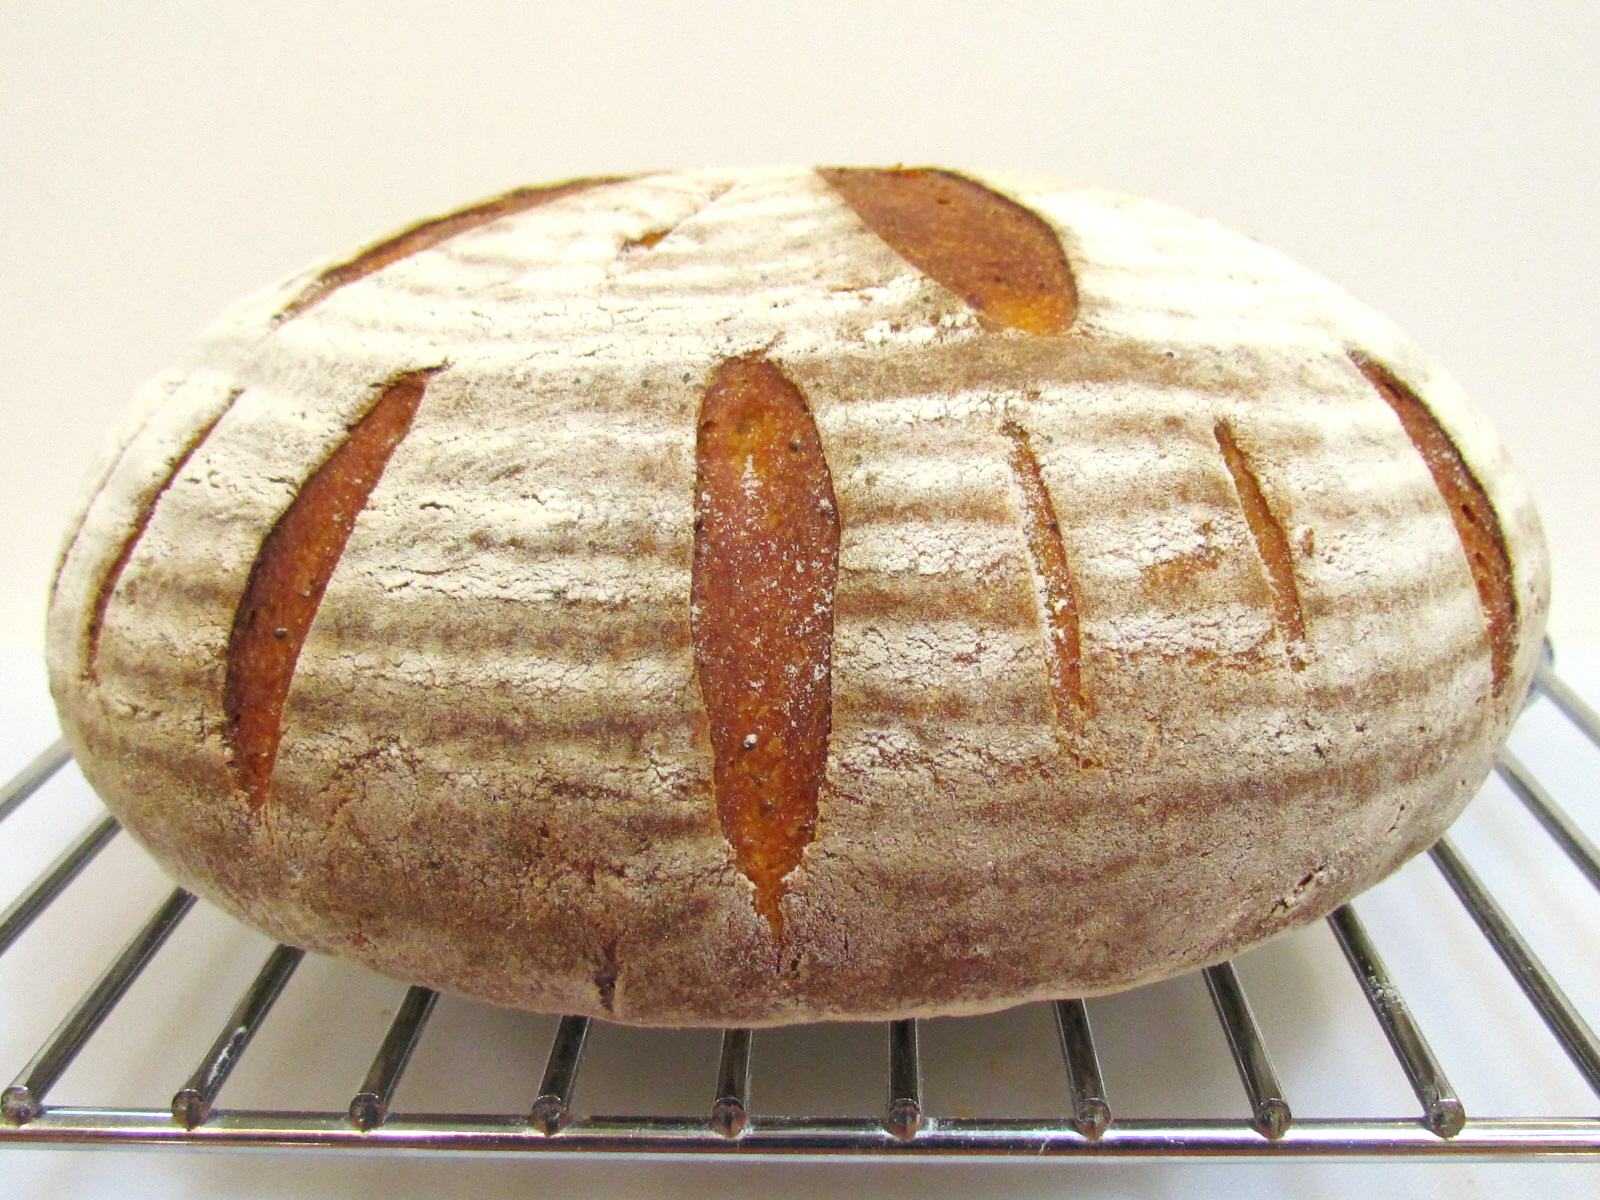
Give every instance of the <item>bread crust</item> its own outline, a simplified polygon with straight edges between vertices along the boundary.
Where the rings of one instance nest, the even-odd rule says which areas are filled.
[[[1498,440],[1456,385],[1386,320],[1269,249],[1156,203],[1009,175],[965,173],[1054,229],[1070,265],[1075,317],[1059,333],[1002,327],[898,253],[815,171],[679,172],[585,184],[328,288],[336,261],[245,299],[218,319],[183,365],[150,385],[65,550],[48,620],[51,679],[69,745],[109,807],[179,882],[278,939],[502,1004],[652,1025],[739,1025],[969,1013],[1128,987],[1221,960],[1276,931],[1320,917],[1434,841],[1481,784],[1526,692],[1543,634],[1549,571],[1537,517]],[[781,894],[781,924],[763,918],[719,820],[692,616],[697,415],[719,363],[762,354],[803,394],[827,460],[839,527],[827,756],[812,836]],[[389,381],[426,370],[426,392],[355,520],[294,665],[268,799],[254,805],[237,783],[224,698],[230,636],[257,554],[309,475],[335,451]],[[1509,565],[1514,628],[1498,687],[1479,588],[1430,467],[1371,378],[1372,362],[1423,402],[1488,500]],[[1064,699],[1062,596],[1071,596],[1077,695]]]

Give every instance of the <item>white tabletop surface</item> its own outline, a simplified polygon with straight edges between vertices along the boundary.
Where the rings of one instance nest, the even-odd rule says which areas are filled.
[[[92,7],[9,0],[0,24],[0,443],[0,554],[0,773],[8,774],[52,735],[37,656],[50,560],[92,453],[136,384],[167,364],[225,302],[320,257],[417,218],[511,186],[581,174],[765,162],[918,163],[1025,170],[1159,198],[1222,220],[1288,252],[1401,322],[1479,398],[1523,466],[1550,533],[1557,575],[1553,620],[1565,675],[1600,701],[1600,557],[1593,552],[1593,514],[1600,506],[1600,338],[1600,87],[1600,6],[1579,0],[1530,6],[1506,0],[1294,6],[1270,0],[1082,4],[1073,0],[859,0],[442,4],[417,0],[174,1]],[[1035,1197],[1579,1196],[1600,1192],[1600,1164],[597,1162],[0,1149],[5,1197],[748,1196]],[[1596,1113],[1597,1105],[1424,862],[1357,902],[1469,1106],[1479,1114]],[[1410,1094],[1321,927],[1281,938],[1240,961],[1295,1110],[1306,1116],[1409,1112]],[[59,1098],[162,1105],[259,963],[264,941],[198,909],[173,944],[182,968],[141,982],[59,1088]],[[121,839],[0,964],[0,1074],[26,1059],[88,979],[62,961],[102,962],[167,886]],[[225,1104],[295,1102],[331,1108],[372,1049],[364,1035],[392,1011],[399,985],[308,961],[223,1098]],[[1091,1004],[1119,1113],[1228,1112],[1240,1093],[1193,978]],[[1529,821],[1494,784],[1458,834],[1593,1023],[1600,1023],[1600,902],[1551,851],[1529,852]],[[407,1084],[415,1093],[520,1106],[549,1025],[445,1000]],[[933,1103],[1057,1104],[1039,1010],[1023,1010],[966,1033],[927,1032]],[[93,796],[69,771],[0,828],[0,904],[95,812]],[[598,1035],[579,1098],[604,1110],[700,1093],[701,1043],[677,1043],[653,1095],[626,1092],[635,1041]],[[1596,753],[1578,744],[1539,706],[1517,737],[1561,785],[1559,795],[1600,838]],[[821,1040],[822,1069],[865,1106],[876,1096],[877,1043],[834,1029]],[[800,1043],[772,1038],[767,1079],[801,1065]],[[760,1084],[755,1103],[800,1108],[804,1091]]]

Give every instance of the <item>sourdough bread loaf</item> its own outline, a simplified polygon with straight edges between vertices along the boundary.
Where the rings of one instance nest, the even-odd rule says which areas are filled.
[[[1496,437],[1454,384],[1387,321],[1269,249],[1167,206],[1020,177],[923,169],[677,172],[525,189],[420,225],[244,300],[215,323],[183,366],[151,382],[102,467],[60,562],[49,617],[50,674],[69,744],[111,809],[180,883],[281,940],[493,1002],[661,1026],[959,1014],[1127,987],[1222,959],[1278,930],[1322,916],[1435,840],[1479,786],[1529,684],[1547,606],[1547,559],[1535,514]]]

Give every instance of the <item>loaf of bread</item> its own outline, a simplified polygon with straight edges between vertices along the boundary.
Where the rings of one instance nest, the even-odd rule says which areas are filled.
[[[1223,959],[1279,930],[1320,917],[1434,841],[1473,794],[1526,694],[1547,611],[1547,560],[1535,513],[1494,434],[1453,383],[1387,321],[1268,248],[1160,204],[1006,175],[899,168],[682,172],[525,188],[414,227],[244,300],[212,326],[184,366],[151,382],[97,476],[53,584],[48,658],[67,737],[86,775],[129,829],[180,883],[281,940],[493,1002],[649,1025],[740,1025],[965,1013],[1128,987]]]

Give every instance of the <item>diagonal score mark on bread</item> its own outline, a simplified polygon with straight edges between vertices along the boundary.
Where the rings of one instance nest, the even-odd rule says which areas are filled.
[[[1236,492],[1252,542],[1266,574],[1272,598],[1274,623],[1289,653],[1291,663],[1296,670],[1304,668],[1305,619],[1288,539],[1282,523],[1269,506],[1257,472],[1239,445],[1233,429],[1226,420],[1219,419],[1214,425],[1214,435]]]
[[[293,298],[276,317],[280,323],[292,319],[326,299],[336,291],[386,267],[488,223],[605,184],[625,181],[625,176],[582,177],[553,185],[517,188],[490,199],[412,225],[320,273]]]
[[[623,264],[640,259],[683,226],[702,214],[720,201],[727,194],[738,186],[730,181],[711,188],[700,203],[691,210],[664,224],[656,226],[647,231],[626,239],[618,250],[618,258]]]
[[[839,546],[839,522],[828,463],[806,398],[775,362],[755,354],[724,360],[714,371],[701,402],[696,445],[697,476],[691,615],[695,665],[710,725],[713,754],[713,783],[721,828],[733,848],[735,864],[755,888],[754,904],[776,935],[782,934],[781,900],[789,877],[814,835],[831,725],[831,660]]]
[[[146,430],[162,409],[158,404],[149,410],[132,430],[123,444],[95,479],[68,535],[57,554],[48,593],[52,603],[55,601],[67,564],[101,495],[122,466],[133,446],[139,442]],[[237,391],[229,396],[226,403],[230,405],[237,396]],[[170,480],[159,485],[163,491]]]
[[[300,650],[354,525],[391,456],[408,432],[431,376],[442,366],[405,372],[389,382],[331,455],[311,474],[262,543],[234,618],[227,651],[224,690],[225,732],[235,784],[256,811],[268,801],[282,730],[282,717]]]
[[[1063,334],[1073,323],[1078,303],[1074,277],[1058,235],[1042,218],[1016,202],[956,172],[929,168],[901,169],[835,168],[818,170],[821,177],[852,207],[868,228],[917,269],[959,295],[988,326],[1039,335]]]
[[[1454,440],[1419,395],[1387,368],[1359,351],[1351,351],[1351,360],[1394,412],[1407,435],[1428,468],[1451,517],[1474,582],[1487,627],[1493,693],[1500,695],[1510,674],[1517,644],[1518,612],[1511,567],[1499,518],[1487,493],[1467,463]]]
[[[158,504],[221,419],[242,393],[243,389],[233,389],[220,408],[185,443],[158,484],[141,505],[118,553],[98,585],[86,630],[83,675],[90,682],[96,681],[99,646],[108,607],[123,574],[144,535]]]
[[[1066,730],[1078,728],[1089,704],[1082,686],[1082,661],[1080,620],[1071,569],[1059,520],[1028,430],[1012,419],[1001,427],[1010,444],[1010,465],[1022,502],[1025,537],[1040,597],[1041,621],[1050,688],[1059,721]]]

